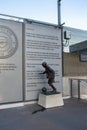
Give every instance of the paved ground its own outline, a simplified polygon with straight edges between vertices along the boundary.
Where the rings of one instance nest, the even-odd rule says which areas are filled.
[[[43,111],[37,111],[41,109],[41,107],[36,104],[31,105],[27,105],[23,107],[14,108],[2,110],[0,110],[0,130],[87,130],[87,103],[84,103],[80,101],[74,100],[75,99],[71,100],[70,99],[68,100],[64,100],[64,104],[66,104],[62,107],[47,109]],[[35,112],[37,113],[34,113]]]

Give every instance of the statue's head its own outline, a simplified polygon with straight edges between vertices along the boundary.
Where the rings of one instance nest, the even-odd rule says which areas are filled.
[[[45,63],[44,61],[42,64],[43,67],[46,67],[47,65],[46,61]]]

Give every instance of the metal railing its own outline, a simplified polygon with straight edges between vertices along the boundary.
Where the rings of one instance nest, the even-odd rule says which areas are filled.
[[[71,78],[69,79],[70,87],[70,94],[71,98],[75,97],[79,99],[86,99],[87,101],[87,79],[75,79]]]

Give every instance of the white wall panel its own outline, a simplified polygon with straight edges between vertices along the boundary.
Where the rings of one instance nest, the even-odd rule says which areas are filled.
[[[61,53],[62,55],[61,48],[61,29],[59,29],[53,26],[42,25],[38,24],[25,24],[25,99],[28,100],[33,100],[38,98],[38,95],[42,88],[43,87],[51,88],[48,85],[47,80],[45,75],[38,74],[44,71],[44,69],[41,64],[45,61],[46,62],[47,62],[50,67],[53,68],[56,73],[56,76],[54,86],[58,89],[56,90],[61,91],[62,87],[62,58]]]
[[[18,22],[11,21],[5,20],[0,19],[0,103],[14,102],[18,101],[22,101],[23,94],[22,89],[22,24]]]

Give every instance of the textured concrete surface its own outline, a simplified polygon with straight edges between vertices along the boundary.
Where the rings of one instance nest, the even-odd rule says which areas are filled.
[[[74,99],[70,100],[71,99],[68,99],[64,100],[64,106],[55,108],[47,109],[42,111],[38,111],[42,108],[36,104],[29,105],[23,106],[25,107],[12,108],[8,109],[0,110],[0,130],[87,130],[87,103],[82,102]]]

